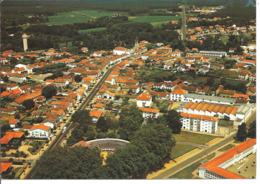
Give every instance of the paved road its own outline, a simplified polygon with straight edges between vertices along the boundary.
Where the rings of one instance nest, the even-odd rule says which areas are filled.
[[[170,169],[164,172],[153,178],[154,179],[163,179],[168,178],[181,170],[182,170],[199,160],[206,156],[212,152],[216,150],[230,142],[234,140],[234,135],[235,133],[232,134],[232,135],[224,139],[218,143],[208,148],[184,161],[179,164],[178,164],[174,166]]]
[[[105,81],[106,79],[110,74],[116,65],[115,65],[109,69],[108,70],[105,74],[92,90],[83,103],[79,106],[78,110],[82,110],[86,108],[95,96],[96,94],[99,90],[102,85]],[[74,125],[74,123],[72,123],[71,124],[70,119],[66,125],[67,129],[66,129],[63,134],[62,131],[58,134],[56,138],[50,145],[46,150],[46,151],[52,149],[56,146],[60,144],[60,143],[63,139],[65,136],[70,130]],[[29,172],[25,177],[25,179],[30,179],[32,176],[34,171],[37,166],[37,165],[34,160],[34,164],[32,164],[32,168]]]

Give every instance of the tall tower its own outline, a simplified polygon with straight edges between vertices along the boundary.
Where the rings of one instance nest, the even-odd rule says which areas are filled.
[[[139,47],[138,38],[136,37],[135,41],[134,50],[137,51]]]
[[[186,20],[185,7],[186,1],[183,1],[182,10],[182,20],[181,35],[181,39],[184,40],[186,39]]]
[[[25,53],[28,49],[28,42],[27,41],[28,37],[25,33],[22,35],[23,41],[23,45]]]

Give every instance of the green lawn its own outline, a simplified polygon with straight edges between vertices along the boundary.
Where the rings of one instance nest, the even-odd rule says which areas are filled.
[[[181,134],[175,134],[173,135],[177,143],[178,142],[189,142],[199,144],[204,144],[216,138],[216,136],[214,136],[202,134],[187,132],[182,131]]]
[[[81,34],[85,34],[90,32],[101,31],[106,30],[106,27],[102,27],[98,28],[94,28],[90,29],[80,30],[78,31],[80,35]]]
[[[229,144],[227,145],[217,151],[225,152],[233,148],[234,147],[236,146],[232,144]]]
[[[164,23],[170,21],[174,20],[178,20],[181,18],[178,16],[140,16],[138,17],[129,19],[131,20],[129,21],[138,22],[143,22],[152,23],[156,23],[156,25]]]
[[[173,148],[171,152],[171,159],[174,159],[179,157],[192,150],[196,148],[196,147],[190,145],[186,145],[176,144]]]
[[[185,179],[192,179],[193,177],[192,172],[197,169],[200,165],[201,162],[205,160],[209,160],[215,157],[215,153],[211,153],[213,154],[208,155],[206,158],[202,159],[199,161],[191,165],[175,174],[169,177],[170,178]]]

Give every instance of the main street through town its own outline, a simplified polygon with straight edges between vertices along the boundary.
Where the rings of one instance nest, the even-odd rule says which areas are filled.
[[[90,92],[86,98],[81,104],[78,108],[78,110],[84,110],[89,104],[93,99],[101,87],[102,85],[113,70],[118,63],[113,65],[112,65],[99,80],[96,85],[92,88]],[[62,127],[67,127],[64,131],[60,131],[58,135],[56,137],[50,144],[46,151],[52,149],[61,143],[62,141],[73,127],[75,126],[73,122],[70,121],[71,118],[70,117],[67,121],[66,125]],[[37,162],[36,162],[39,158],[35,160],[34,160],[32,164],[31,164],[32,166],[30,170],[24,178],[26,179],[30,179],[32,177],[33,173],[37,166]]]

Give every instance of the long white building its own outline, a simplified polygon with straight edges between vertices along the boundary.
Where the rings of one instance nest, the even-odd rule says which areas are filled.
[[[251,139],[249,140],[244,142],[228,151],[204,164],[199,167],[199,176],[206,179],[245,179],[245,177],[233,172],[230,171],[226,169],[242,160],[249,155],[255,153],[256,151],[256,139]]]

